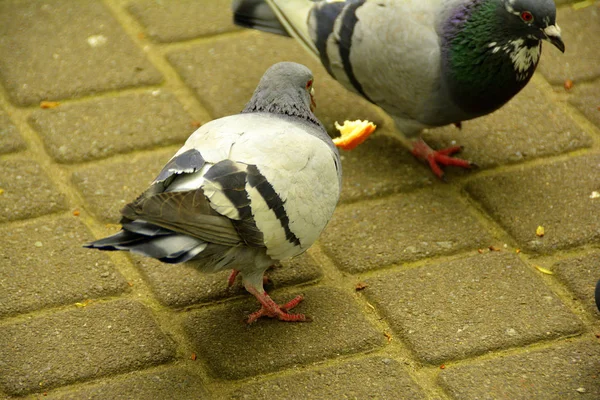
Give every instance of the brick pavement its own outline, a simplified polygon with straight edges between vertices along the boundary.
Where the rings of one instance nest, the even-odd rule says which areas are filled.
[[[474,171],[449,170],[449,184],[440,183],[404,150],[394,135],[391,120],[366,102],[346,92],[290,39],[238,29],[230,23],[229,0],[159,2],[152,0],[3,0],[0,9],[0,259],[0,398],[104,399],[155,398],[220,398],[599,399],[600,391],[600,315],[593,303],[593,288],[600,275],[600,198],[593,194],[600,189],[600,1],[580,10],[563,0],[558,17],[568,50],[564,56],[546,45],[538,74],[521,94],[494,115],[465,123],[462,132],[450,126],[425,133],[434,147],[458,141],[465,146],[464,156],[481,166]],[[241,318],[257,306],[238,284],[227,290],[225,273],[204,276],[189,266],[169,265],[125,254],[93,252],[79,247],[85,242],[117,231],[118,210],[140,192],[196,126],[213,118],[239,111],[267,66],[284,59],[306,63],[316,73],[318,115],[331,130],[333,120],[369,117],[381,126],[377,134],[353,152],[343,153],[344,179],[342,201],[321,240],[306,254],[270,271],[270,290],[279,302],[303,292],[307,299],[297,307],[315,320],[304,325],[265,320],[246,327]],[[55,108],[40,108],[40,101],[58,101]],[[563,80],[572,78],[575,87],[566,92]],[[535,235],[539,225],[546,229],[543,238]]]

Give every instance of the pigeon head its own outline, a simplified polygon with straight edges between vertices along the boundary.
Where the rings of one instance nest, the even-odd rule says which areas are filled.
[[[504,17],[505,28],[514,36],[518,38],[527,38],[548,41],[558,48],[561,52],[565,52],[565,46],[561,37],[561,31],[556,22],[556,9],[554,0],[503,0],[504,9],[506,10]]]
[[[303,65],[291,62],[280,62],[270,67],[264,74],[254,92],[253,96],[247,104],[242,112],[265,112],[288,115],[288,116],[301,118],[315,123],[321,127],[320,123],[313,113],[315,105],[313,83],[314,79],[311,71]]]

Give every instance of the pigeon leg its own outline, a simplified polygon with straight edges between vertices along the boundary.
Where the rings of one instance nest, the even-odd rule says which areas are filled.
[[[411,153],[418,159],[427,161],[433,173],[441,179],[444,179],[444,173],[438,164],[445,166],[455,166],[465,168],[470,168],[474,165],[470,162],[462,159],[450,157],[451,155],[462,150],[461,146],[455,146],[435,151],[426,143],[421,139],[420,139],[412,143],[412,148]]]
[[[228,287],[232,287],[235,282],[235,280],[240,271],[235,269],[232,269],[232,271],[229,276],[227,281],[228,283]]]
[[[297,296],[286,304],[279,306],[264,290],[260,292],[255,289],[246,287],[248,291],[255,296],[257,300],[261,303],[261,309],[249,315],[249,316],[246,322],[250,324],[262,317],[278,318],[279,320],[289,322],[299,322],[310,321],[304,314],[291,314],[286,312],[298,305],[303,299],[302,295]]]

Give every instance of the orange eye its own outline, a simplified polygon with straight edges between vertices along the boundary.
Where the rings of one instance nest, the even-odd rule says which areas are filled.
[[[306,87],[306,89],[312,88],[311,87],[313,83],[313,81],[311,78],[308,82],[307,80]]]
[[[528,23],[532,22],[534,18],[531,12],[527,11],[523,11],[520,16],[523,21]]]

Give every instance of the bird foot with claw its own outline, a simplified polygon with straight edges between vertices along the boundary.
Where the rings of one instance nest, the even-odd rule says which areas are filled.
[[[253,293],[262,305],[261,309],[249,315],[248,319],[245,321],[249,324],[251,324],[262,317],[276,318],[281,321],[290,322],[306,322],[310,321],[310,317],[308,317],[303,314],[294,314],[288,313],[289,310],[295,307],[303,300],[303,296],[299,295],[284,305],[280,306],[272,300],[266,292],[263,292],[262,295]]]
[[[444,178],[444,173],[439,165],[446,166],[455,166],[470,169],[475,165],[467,160],[451,157],[454,154],[462,150],[462,146],[454,146],[439,150],[434,150],[426,143],[421,139],[414,142],[411,153],[420,160],[426,161],[429,165],[433,173],[439,178],[443,180]]]

